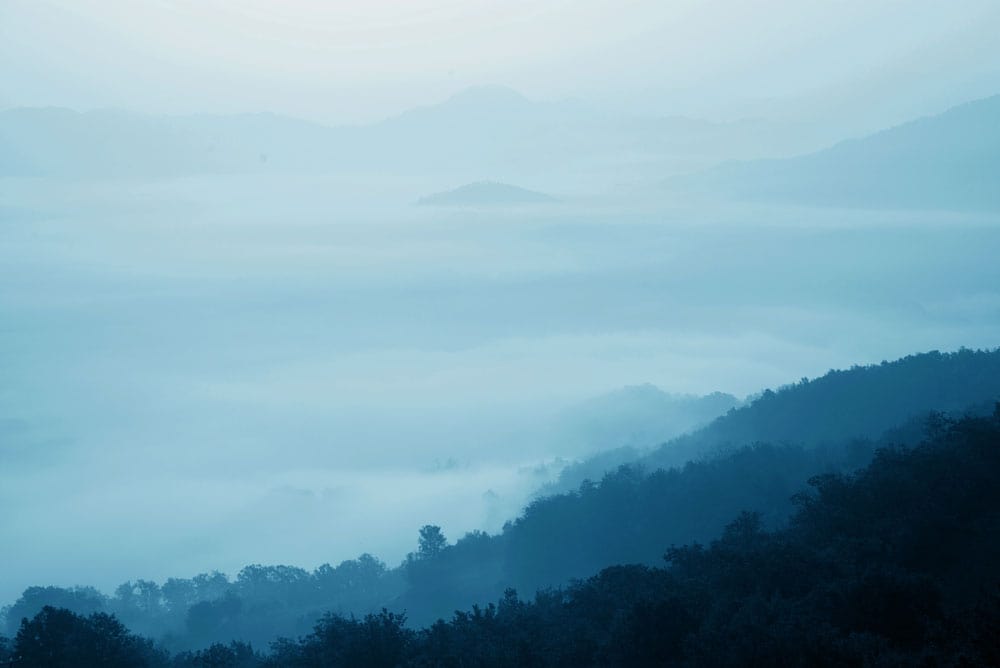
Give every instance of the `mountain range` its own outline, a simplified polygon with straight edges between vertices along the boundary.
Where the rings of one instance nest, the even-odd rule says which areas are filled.
[[[671,179],[670,186],[681,192],[696,192],[709,197],[725,196],[733,199],[858,208],[876,208],[972,210],[1000,210],[1000,94],[958,106],[937,115],[919,119],[865,137],[844,141],[826,149],[793,158],[737,162],[721,165],[705,173]]]
[[[500,87],[479,87],[465,90],[439,104],[417,108],[369,125],[335,127],[272,114],[163,116],[111,110],[78,112],[62,108],[15,108],[0,112],[0,175],[49,175],[109,177],[166,177],[196,174],[339,171],[420,174],[434,172],[494,178],[551,171],[668,174],[706,167],[725,159],[788,155],[822,144],[814,128],[758,120],[718,123],[675,117],[635,117],[607,114],[576,101],[546,102],[529,100],[513,90]]]
[[[203,174],[275,173],[303,172],[437,175],[442,183],[480,175],[489,181],[528,180],[570,188],[580,184],[656,181],[665,178],[668,196],[860,208],[991,210],[1000,209],[1000,95],[975,101],[864,137],[833,144],[813,127],[757,120],[717,123],[681,117],[634,117],[604,113],[577,101],[539,102],[502,87],[470,88],[436,105],[417,108],[370,125],[334,127],[272,114],[161,116],[110,110],[78,112],[60,108],[15,108],[0,112],[0,176],[32,176],[161,178]],[[442,204],[474,193],[462,191],[427,197]]]

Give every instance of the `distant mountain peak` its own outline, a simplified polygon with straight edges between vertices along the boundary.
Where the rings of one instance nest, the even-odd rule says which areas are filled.
[[[787,158],[727,162],[700,174],[672,179],[669,183],[698,192],[740,200],[770,201],[815,206],[881,209],[1000,210],[1000,195],[996,183],[1000,170],[1000,94],[959,105],[938,114],[917,119],[862,137],[842,141],[822,150]]]

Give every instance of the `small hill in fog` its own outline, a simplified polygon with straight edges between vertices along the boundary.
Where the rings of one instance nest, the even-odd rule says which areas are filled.
[[[584,479],[600,480],[605,472],[639,459],[645,451],[695,429],[702,427],[739,406],[741,402],[730,394],[716,392],[703,396],[668,393],[651,384],[628,386],[575,405],[563,411],[554,425],[550,443],[566,443],[577,453],[592,453],[584,460],[568,466],[557,480],[545,485],[540,491],[541,495],[574,491]]]
[[[621,446],[645,448],[661,444],[668,439],[707,424],[741,403],[735,396],[718,392],[704,396],[671,394],[651,384],[628,386],[587,401],[568,410],[564,417],[569,426],[573,428],[581,445],[589,445],[595,450]]]
[[[550,203],[558,201],[546,194],[512,185],[496,182],[483,181],[464,185],[452,190],[437,193],[426,196],[417,201],[417,205],[438,206],[506,206],[530,204]]]

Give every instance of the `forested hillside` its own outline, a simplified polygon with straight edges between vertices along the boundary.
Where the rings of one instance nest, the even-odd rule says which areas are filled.
[[[174,655],[127,631],[116,618],[97,612],[87,616],[49,607],[21,622],[13,640],[0,640],[0,660],[35,666],[94,665],[117,666],[493,666],[794,665],[995,665],[1000,659],[1000,579],[994,567],[1000,555],[1000,403],[991,417],[936,420],[926,441],[914,448],[894,447],[879,450],[871,464],[854,474],[826,474],[810,479],[811,490],[795,495],[796,509],[785,527],[769,531],[759,513],[742,512],[709,545],[663,546],[665,566],[620,565],[564,588],[546,589],[524,599],[510,589],[494,604],[475,607],[418,630],[406,625],[406,616],[385,610],[361,618],[323,615],[310,634],[273,643],[265,654],[237,642]],[[442,549],[431,530],[422,535],[424,552]]]
[[[279,635],[303,635],[326,612],[363,615],[386,607],[423,626],[472,604],[493,602],[509,587],[528,594],[547,587],[559,586],[617,564],[657,564],[666,546],[713,539],[739,511],[753,511],[766,528],[780,527],[793,509],[792,499],[812,476],[848,473],[867,464],[877,446],[916,442],[945,416],[973,412],[988,414],[1000,396],[1000,351],[964,351],[915,355],[895,362],[829,373],[821,378],[768,392],[689,436],[672,441],[636,463],[620,467],[569,492],[538,498],[496,536],[474,531],[451,543],[435,525],[427,525],[415,539],[418,548],[398,567],[391,568],[370,554],[335,566],[325,564],[311,571],[289,566],[248,565],[232,580],[220,573],[170,579],[161,584],[144,580],[123,583],[110,598],[91,588],[31,587],[5,612],[7,633],[14,634],[22,618],[33,616],[46,605],[65,608],[80,614],[113,613],[133,630],[160,639],[171,649],[187,649],[236,638],[262,646]],[[676,466],[682,452],[693,459]]]
[[[22,618],[31,618],[47,605],[81,614],[112,613],[133,630],[161,640],[171,650],[185,650],[236,639],[263,646],[278,636],[302,636],[326,613],[365,615],[383,608],[406,614],[413,624],[426,625],[469,605],[490,603],[510,589],[529,594],[620,564],[657,565],[666,546],[711,540],[741,511],[751,511],[765,529],[781,528],[794,508],[792,499],[813,476],[847,474],[867,464],[877,447],[916,443],[950,415],[989,414],[1000,395],[1000,351],[962,351],[948,354],[928,353],[870,367],[855,367],[764,393],[744,407],[734,410],[693,434],[673,440],[638,461],[582,483],[572,491],[538,498],[496,536],[474,531],[451,543],[436,525],[426,525],[415,538],[417,548],[399,567],[391,568],[370,554],[333,566],[325,564],[311,571],[291,566],[248,565],[232,580],[219,572],[158,583],[144,580],[125,582],[109,597],[92,588],[31,587],[5,613],[7,634],[14,635]]]
[[[807,478],[817,473],[854,470],[868,461],[875,444],[860,440],[835,447],[808,450],[800,446],[754,445],[707,461],[690,463],[683,468],[648,472],[639,467],[623,467],[595,483],[587,482],[577,492],[547,497],[533,503],[497,536],[475,531],[450,544],[437,527],[429,525],[416,537],[417,548],[401,566],[392,569],[368,554],[335,567],[324,565],[312,571],[289,566],[247,566],[232,580],[218,572],[191,578],[172,578],[161,584],[144,580],[125,582],[109,598],[92,588],[31,587],[6,611],[7,634],[14,634],[22,618],[33,616],[46,605],[65,608],[81,614],[113,613],[135,631],[160,639],[172,650],[192,648],[237,638],[262,647],[279,635],[297,636],[308,631],[324,612],[365,614],[385,607],[408,616],[412,623],[425,625],[471,604],[492,602],[509,588],[528,593],[588,576],[608,566],[624,563],[657,564],[666,546],[713,538],[735,514],[746,508],[758,512],[767,526],[780,526],[792,508],[789,497],[802,489]]]
[[[948,413],[965,411],[977,405],[988,411],[1000,394],[1000,350],[962,350],[950,353],[932,352],[912,355],[891,362],[831,371],[819,378],[807,379],[773,390],[766,390],[702,428],[673,439],[647,452],[630,450],[610,451],[566,468],[557,483],[549,486],[549,491],[573,491],[586,479],[597,479],[620,464],[637,462],[649,470],[682,466],[688,461],[727,449],[756,443],[795,444],[811,447],[841,443],[852,439],[919,438],[922,434],[922,416],[931,411]],[[906,424],[906,434],[898,430]]]
[[[855,438],[878,439],[890,430],[930,411],[949,413],[966,410],[976,405],[988,408],[1000,394],[1000,350],[962,350],[951,353],[929,352],[871,366],[857,366],[844,370],[832,370],[820,378],[801,381],[774,391],[766,390],[743,408],[734,409],[702,429],[668,442],[640,461],[649,468],[674,465],[720,449],[758,442],[797,443],[809,446],[833,443]]]
[[[537,499],[497,537],[474,534],[410,564],[409,588],[400,600],[413,619],[424,624],[456,607],[456,601],[489,601],[509,586],[525,593],[584,577],[605,567],[624,563],[655,564],[665,545],[711,540],[739,511],[754,511],[766,527],[779,527],[793,510],[791,499],[813,476],[851,472],[867,464],[877,447],[916,443],[941,420],[970,414],[989,415],[1000,398],[1000,351],[960,351],[953,353],[927,353],[877,365],[830,372],[820,378],[769,391],[692,434],[670,441],[646,456],[607,473],[595,481],[584,479],[575,490]]]

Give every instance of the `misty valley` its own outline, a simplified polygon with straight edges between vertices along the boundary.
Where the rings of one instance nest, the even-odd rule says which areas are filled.
[[[587,665],[742,664],[750,654],[756,662],[779,664],[793,656],[804,665],[845,665],[876,658],[880,663],[947,662],[954,656],[985,666],[996,658],[997,591],[988,589],[1000,551],[996,528],[1000,458],[1000,352],[962,350],[953,354],[930,353],[830,373],[761,394],[702,427],[652,448],[616,453],[628,461],[594,479],[587,474],[608,467],[600,458],[564,468],[558,482],[566,491],[549,487],[497,533],[474,530],[451,542],[438,524],[419,527],[412,551],[395,567],[370,554],[309,570],[288,565],[246,565],[232,578],[216,570],[191,577],[128,580],[108,595],[90,586],[30,586],[4,612],[10,635],[3,651],[28,665],[304,665]]]
[[[999,9],[981,0],[959,0],[966,12],[914,2],[903,23],[891,2],[817,7],[753,3],[578,3],[337,3],[15,2],[0,8],[0,667],[73,668],[756,666],[1000,666],[1000,130]]]

